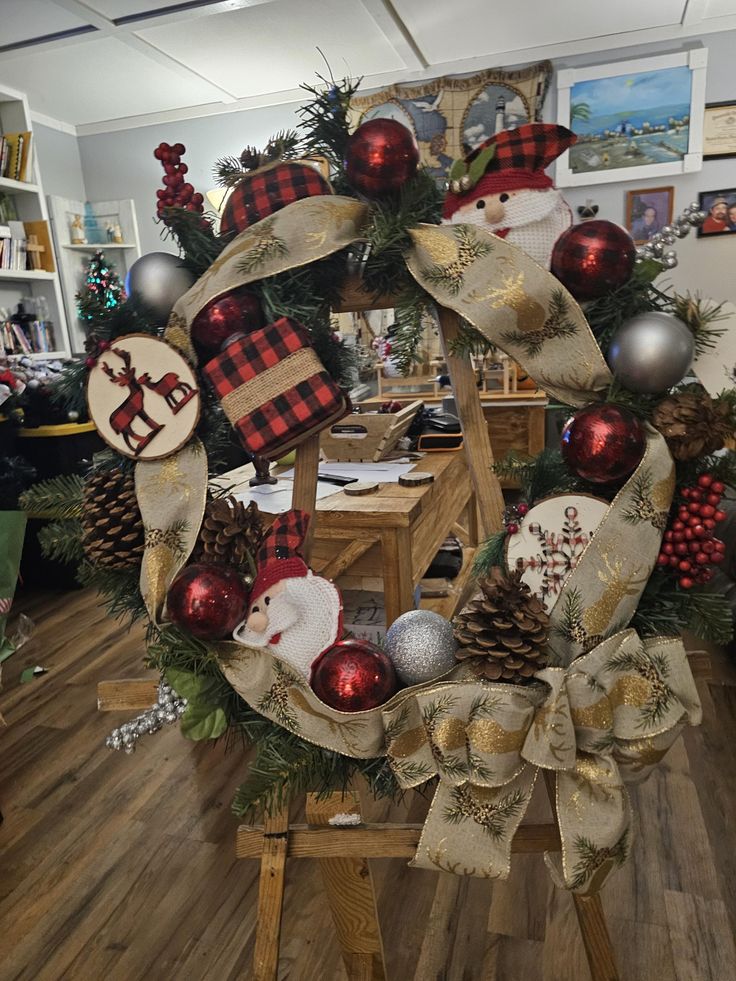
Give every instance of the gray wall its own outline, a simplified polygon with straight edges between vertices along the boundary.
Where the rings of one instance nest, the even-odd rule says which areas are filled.
[[[50,194],[82,201],[86,199],[79,143],[75,136],[39,124],[34,122],[33,130],[41,178],[45,194]]]
[[[134,198],[137,213],[142,252],[157,251],[176,252],[171,240],[160,239],[161,226],[154,223],[156,208],[156,189],[162,186],[163,168],[153,156],[153,150],[160,142],[183,143],[188,149],[183,159],[189,167],[187,178],[202,194],[216,186],[212,176],[213,165],[218,158],[230,155],[239,156],[246,144],[262,148],[274,132],[297,125],[296,105],[291,104],[162,124],[111,133],[82,137],[79,141],[86,193],[89,201]]]
[[[296,125],[296,105],[292,104],[164,124],[80,138],[79,144],[86,195],[91,200],[135,198],[143,251],[175,251],[171,242],[160,240],[160,226],[154,224],[156,190],[161,185],[162,169],[151,153],[158,142],[183,142],[187,148],[185,160],[189,166],[189,179],[201,193],[215,186],[211,176],[213,162],[222,155],[238,155],[246,143],[261,147],[275,131]],[[702,172],[647,181],[634,181],[565,189],[565,195],[573,209],[590,197],[600,205],[599,216],[623,223],[626,191],[631,188],[673,185],[675,189],[675,214],[696,198],[699,191],[736,187],[736,159],[705,162]],[[736,236],[698,239],[692,234],[677,244],[681,265],[667,276],[678,289],[698,290],[705,296],[736,301],[736,276],[732,272],[736,255]],[[733,56],[736,46],[736,31],[702,38],[709,52],[706,101],[718,101],[735,98]],[[556,63],[556,68],[589,65],[679,50],[678,44],[662,43],[574,57]],[[545,106],[545,118],[555,119],[556,105],[554,81]],[[53,174],[41,159],[47,192]]]

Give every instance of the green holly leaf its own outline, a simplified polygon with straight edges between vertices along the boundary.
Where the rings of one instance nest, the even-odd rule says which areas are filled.
[[[459,179],[466,173],[467,169],[465,162],[461,159],[460,159],[453,162],[448,174],[448,178],[451,180]]]
[[[635,279],[643,283],[651,283],[663,272],[665,267],[660,262],[652,258],[643,260],[635,265],[633,275]]]
[[[495,154],[495,144],[484,148],[472,162],[469,167],[468,173],[474,187],[483,175],[488,165]]]
[[[176,668],[171,667],[166,669],[165,674],[166,679],[180,697],[186,698],[188,702],[193,703],[212,702],[219,687],[218,679],[209,675],[200,674]]]
[[[196,741],[219,738],[226,730],[228,725],[226,714],[221,707],[205,703],[190,703],[181,718],[180,722],[182,734],[187,738]]]

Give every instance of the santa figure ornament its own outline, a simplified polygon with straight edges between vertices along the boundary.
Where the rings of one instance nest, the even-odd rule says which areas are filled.
[[[314,660],[338,640],[342,633],[342,600],[339,592],[332,582],[313,574],[298,553],[306,533],[309,515],[302,510],[292,510],[277,517],[258,552],[258,573],[251,591],[247,616],[235,629],[232,637],[246,647],[268,650],[308,679]]]
[[[560,125],[536,123],[497,133],[474,150],[464,161],[455,163],[450,172],[450,187],[445,199],[443,217],[445,223],[478,225],[521,249],[542,266],[549,268],[552,249],[557,239],[572,223],[572,214],[560,191],[555,188],[551,179],[544,171],[549,164],[575,142],[576,135]]]

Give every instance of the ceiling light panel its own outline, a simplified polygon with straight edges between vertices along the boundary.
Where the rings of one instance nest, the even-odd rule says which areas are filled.
[[[23,59],[23,88],[27,92],[32,109],[75,125],[221,101],[221,93],[207,82],[184,76],[176,69],[168,69],[121,42],[111,38],[102,38],[42,51],[31,48]],[[18,59],[0,56],[0,81],[11,86],[17,80]]]
[[[301,0],[282,0],[198,19],[196,30],[185,22],[137,30],[138,36],[238,98],[291,89],[306,81],[314,81],[316,72],[327,76],[328,70],[317,46],[324,53],[335,76],[372,74],[400,70],[406,66],[359,0],[323,0],[319,3],[306,3]]]
[[[614,3],[591,2],[582,4],[579,0],[516,0],[509,4],[484,0],[464,0],[460,3],[429,3],[425,0],[393,0],[396,10],[431,64],[499,54],[501,60],[504,53],[567,42],[680,23],[685,0],[618,0]]]

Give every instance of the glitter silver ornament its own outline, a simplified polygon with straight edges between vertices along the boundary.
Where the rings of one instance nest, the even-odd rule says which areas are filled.
[[[156,326],[164,326],[176,301],[192,286],[196,278],[182,263],[178,257],[167,253],[153,252],[145,255],[136,260],[130,268],[126,277],[125,286],[126,293],[141,304],[147,314],[151,315]]]
[[[388,629],[385,642],[385,652],[392,662],[399,678],[406,685],[414,685],[429,681],[446,673],[456,664],[455,655],[457,644],[451,624],[437,613],[425,610],[415,610],[402,614]]]
[[[659,311],[652,311],[638,315],[623,323],[613,335],[607,354],[608,364],[619,381],[632,392],[651,394],[663,392],[681,381],[691,365],[695,349],[694,336],[681,320],[670,314]]]
[[[673,250],[669,250],[664,253],[661,260],[665,267],[669,269],[675,268],[678,264],[678,260],[676,252]]]

